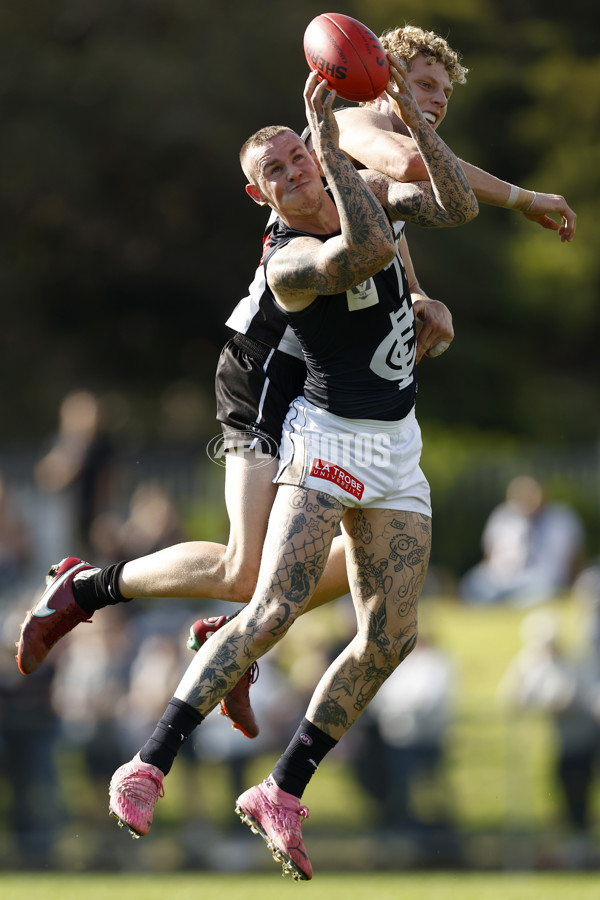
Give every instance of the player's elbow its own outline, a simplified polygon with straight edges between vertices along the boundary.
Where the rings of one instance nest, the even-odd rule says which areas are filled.
[[[467,221],[471,221],[477,217],[479,213],[479,204],[474,194],[471,194],[469,208],[467,212]]]
[[[445,207],[444,210],[446,225],[450,227],[454,227],[466,224],[476,218],[479,212],[479,207],[478,202],[474,194],[471,194],[463,203]]]
[[[357,244],[349,248],[349,256],[354,262],[353,270],[355,275],[360,274],[361,278],[371,277],[375,273],[386,267],[396,257],[397,247],[393,234],[381,233],[378,237],[367,243]]]
[[[422,157],[418,151],[410,154],[406,154],[393,161],[393,170],[392,177],[397,181],[405,183],[413,183],[421,181],[428,181],[430,177]]]
[[[396,256],[397,251],[397,247],[394,241],[390,242],[386,241],[379,246],[376,258],[371,257],[368,263],[368,267],[374,271],[380,271],[388,266]]]
[[[472,192],[464,206],[464,219],[465,223],[470,221],[476,218],[479,212],[479,205],[477,199]]]
[[[382,249],[381,256],[381,265],[386,266],[393,260],[397,252],[397,246],[393,235],[392,238],[385,241],[385,245]]]

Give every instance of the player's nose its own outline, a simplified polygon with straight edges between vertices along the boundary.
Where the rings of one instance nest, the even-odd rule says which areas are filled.
[[[448,102],[448,98],[442,88],[439,88],[435,93],[434,98],[434,102],[442,109],[446,109]]]

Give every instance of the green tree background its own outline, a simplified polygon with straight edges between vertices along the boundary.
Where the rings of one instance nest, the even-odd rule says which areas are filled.
[[[302,90],[307,71],[301,39],[309,20],[326,9],[317,2],[170,0],[35,0],[0,5],[0,162],[2,334],[0,352],[2,447],[12,449],[39,441],[55,427],[57,406],[67,390],[80,386],[118,395],[129,409],[125,427],[149,444],[170,440],[180,426],[185,437],[199,442],[215,433],[213,379],[218,352],[227,335],[224,319],[247,288],[258,257],[264,213],[246,199],[237,154],[242,141],[259,126],[275,121],[303,128]],[[460,51],[470,71],[467,86],[456,86],[442,134],[461,157],[525,187],[564,194],[578,214],[578,234],[570,246],[513,212],[483,206],[477,221],[461,229],[408,232],[412,255],[423,286],[453,309],[457,338],[444,358],[420,366],[419,417],[441,448],[467,434],[472,446],[515,442],[590,445],[597,441],[600,400],[600,257],[595,219],[600,193],[600,33],[595,8],[586,0],[560,4],[543,0],[411,0],[354,0],[334,7],[367,23],[375,32],[409,22],[439,31]],[[165,397],[187,397],[186,427],[164,416]]]

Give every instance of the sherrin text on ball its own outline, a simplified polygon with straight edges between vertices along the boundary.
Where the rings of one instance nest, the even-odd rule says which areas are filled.
[[[318,73],[341,98],[358,102],[373,100],[385,90],[390,78],[389,64],[386,52],[376,35],[362,23],[346,15],[335,13],[325,13],[314,18],[309,24],[304,35],[304,51],[309,67]]]

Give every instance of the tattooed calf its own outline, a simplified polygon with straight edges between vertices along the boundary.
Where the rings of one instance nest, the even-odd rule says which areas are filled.
[[[231,637],[224,644],[214,651],[211,662],[205,666],[202,679],[197,682],[189,699],[191,704],[209,704],[208,708],[212,708],[221,698],[227,690],[232,682],[232,676],[236,676],[233,681],[234,685],[247,668],[245,662],[236,660],[238,655],[236,645],[240,639],[236,637]],[[215,646],[215,641],[210,647]]]
[[[389,677],[395,669],[394,665],[389,664],[382,666],[377,666],[372,653],[363,674],[363,684],[358,693],[354,702],[354,709],[361,712],[366,708],[381,686]]]
[[[329,700],[319,703],[313,715],[313,723],[328,733],[327,726],[348,728],[348,717],[346,712],[340,704],[333,700]]]
[[[357,683],[361,677],[361,669],[353,664],[351,659],[342,664],[332,681],[328,694],[333,695],[341,693],[351,697],[355,695]]]

